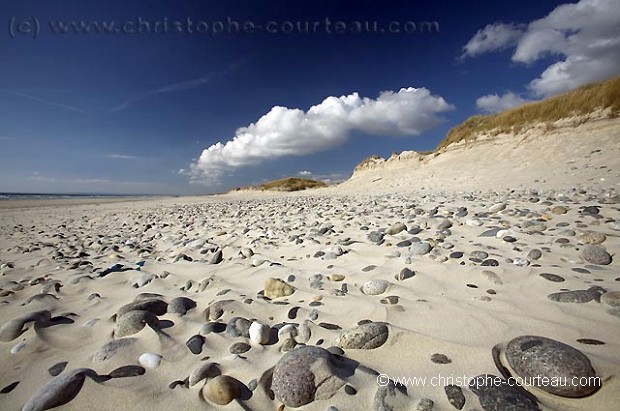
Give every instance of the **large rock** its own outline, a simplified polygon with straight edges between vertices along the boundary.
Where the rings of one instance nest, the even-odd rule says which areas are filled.
[[[509,365],[519,377],[527,379],[528,383],[540,389],[555,395],[574,398],[584,397],[596,391],[601,387],[595,384],[579,384],[578,380],[589,381],[594,381],[597,375],[588,358],[580,351],[564,343],[548,338],[536,336],[520,336],[510,341],[506,346],[504,355]],[[545,377],[550,380],[560,378],[566,384],[545,384],[540,380]]]
[[[79,368],[61,374],[55,377],[33,395],[23,407],[21,411],[42,411],[57,407],[67,403],[76,397],[83,385],[87,376],[98,382],[102,382],[111,377],[100,377],[94,370],[87,368]]]
[[[338,361],[333,354],[323,348],[312,346],[300,346],[285,354],[278,362],[274,368],[272,382],[272,389],[277,399],[287,406],[292,407],[299,407],[310,403],[315,400],[329,399],[344,385],[345,381],[339,376]]]
[[[387,341],[389,334],[388,328],[385,324],[370,322],[346,331],[341,336],[336,339],[336,345],[341,348],[348,349],[373,349],[381,346]]]
[[[362,292],[367,295],[377,295],[381,294],[385,292],[389,286],[389,282],[382,280],[370,280],[364,284],[362,288]]]
[[[134,310],[135,311],[130,311],[118,318],[115,326],[114,333],[115,338],[120,338],[137,333],[143,329],[146,324],[152,327],[158,326],[159,320],[155,315],[148,311]]]
[[[595,245],[586,245],[581,251],[581,257],[588,262],[598,265],[606,265],[611,264],[612,258],[608,252],[603,248],[599,246]]]
[[[48,324],[51,318],[51,313],[47,310],[42,310],[33,312],[13,320],[11,320],[4,324],[0,329],[0,341],[7,342],[11,341],[19,337],[24,331],[24,325],[30,322],[35,322],[35,327],[44,326]]]

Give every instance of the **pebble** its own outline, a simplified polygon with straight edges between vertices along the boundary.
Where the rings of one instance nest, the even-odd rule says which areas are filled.
[[[241,336],[249,338],[249,329],[251,325],[251,321],[242,317],[233,317],[228,323],[225,330],[226,334],[233,338]]]
[[[601,303],[610,308],[620,308],[620,291],[610,291],[603,294],[602,295],[600,299]]]
[[[256,321],[253,321],[249,328],[249,337],[252,342],[262,345],[269,343],[271,327]]]
[[[395,277],[397,281],[402,281],[406,280],[415,276],[415,273],[410,269],[406,267],[405,266]]]
[[[59,362],[48,368],[48,371],[51,376],[56,376],[63,372],[66,367],[68,364],[68,362]]]
[[[537,249],[531,249],[527,255],[527,259],[532,261],[537,260],[541,258],[542,254],[541,250]]]
[[[581,251],[581,257],[585,260],[593,264],[600,265],[606,265],[611,264],[612,258],[608,252],[603,248],[599,246],[593,245],[586,245]]]
[[[189,311],[197,306],[196,302],[190,298],[184,297],[176,297],[169,302],[168,309],[168,313],[174,313],[178,314],[182,316],[186,314]]]
[[[564,282],[565,280],[564,278],[558,275],[549,273],[540,273],[539,276],[549,281],[554,282]]]
[[[436,353],[431,356],[431,361],[436,364],[448,364],[452,362],[445,354]]]
[[[241,388],[243,384],[236,379],[227,375],[218,375],[207,382],[207,384],[203,387],[202,392],[204,398],[209,401],[219,405],[226,405],[241,396],[242,389]]]
[[[513,385],[509,385],[506,381],[497,376],[489,374],[485,374],[474,377],[469,384],[470,390],[476,394],[484,411],[540,411],[538,404],[521,390]]]
[[[280,279],[274,278],[269,278],[265,281],[264,288],[264,296],[272,300],[278,298],[293,295],[295,288]]]
[[[328,351],[322,348],[313,346],[299,346],[285,354],[278,362],[274,368],[271,387],[278,401],[289,407],[299,407],[310,403],[316,400],[330,399],[346,382],[337,376],[345,370],[338,371],[338,360]]]
[[[201,335],[197,334],[190,337],[186,343],[186,345],[190,351],[191,352],[196,355],[201,354],[202,352],[203,346],[205,342],[205,338]]]
[[[453,407],[460,410],[464,407],[466,400],[461,388],[455,385],[446,385],[444,388],[448,400]]]
[[[389,333],[388,327],[382,323],[378,323],[370,322],[346,331],[336,339],[335,345],[344,349],[373,349],[381,346],[387,341]]]
[[[580,243],[592,245],[597,245],[602,243],[606,240],[606,236],[604,234],[600,233],[582,233],[584,234],[580,234],[577,238]]]
[[[536,336],[521,336],[510,341],[505,348],[505,355],[507,362],[519,377],[532,379],[533,383],[538,388],[549,393],[563,397],[578,398],[592,394],[601,387],[594,384],[574,384],[575,379],[596,377],[596,373],[587,357],[580,351],[571,346],[552,339]],[[537,376],[566,379],[567,384],[536,384],[538,380],[533,378]]]
[[[139,364],[146,368],[153,369],[157,368],[161,363],[162,357],[161,355],[155,353],[151,353],[147,352],[140,355],[138,359]]]
[[[370,280],[365,283],[362,288],[362,292],[367,295],[377,295],[381,294],[385,292],[389,286],[389,282],[382,280]]]
[[[213,378],[221,374],[220,368],[217,364],[210,362],[204,362],[194,369],[189,376],[188,381],[188,386],[194,386],[199,382],[207,378]]]
[[[148,311],[134,310],[135,311],[130,311],[118,318],[115,326],[114,333],[115,338],[120,338],[140,332],[147,324],[151,327],[155,327],[159,324],[159,320],[155,315]]]
[[[146,371],[144,367],[133,365],[126,365],[115,369],[108,374],[110,378],[123,378],[139,376],[144,375]]]
[[[395,235],[403,231],[406,231],[407,229],[406,225],[400,222],[394,224],[387,229],[385,230],[385,234],[390,235]]]
[[[431,250],[432,249],[431,245],[427,242],[417,242],[419,243],[415,243],[410,246],[409,251],[414,255],[423,255],[428,254]]]

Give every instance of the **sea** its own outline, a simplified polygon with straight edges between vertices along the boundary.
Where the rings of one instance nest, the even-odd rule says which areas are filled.
[[[156,195],[142,194],[138,195],[118,194],[106,194],[72,193],[18,193],[0,192],[0,201],[5,200],[35,200],[39,199],[43,200],[48,199],[77,199],[100,198],[116,198],[121,197],[125,198],[138,197],[147,197],[158,196]]]

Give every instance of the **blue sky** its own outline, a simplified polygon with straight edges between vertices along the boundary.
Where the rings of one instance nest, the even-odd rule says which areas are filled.
[[[0,192],[55,192],[197,194],[217,192],[270,179],[299,175],[333,181],[347,178],[356,164],[371,154],[389,156],[392,151],[433,149],[451,128],[472,115],[500,110],[555,94],[620,73],[620,3],[612,0],[583,0],[574,3],[547,1],[491,2],[483,7],[477,2],[445,1],[311,1],[151,1],[147,8],[134,0],[112,5],[101,1],[40,1],[2,2],[0,51]],[[106,25],[118,33],[74,32],[71,22]],[[315,33],[282,33],[298,22],[309,22]],[[377,24],[377,32],[355,34],[356,22]],[[235,22],[244,27],[248,31],[236,33]],[[438,23],[430,28],[422,22]],[[166,20],[169,32],[162,32]]]

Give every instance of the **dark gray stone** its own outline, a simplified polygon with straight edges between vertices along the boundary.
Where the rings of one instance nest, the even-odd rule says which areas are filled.
[[[168,309],[168,313],[176,313],[182,316],[186,314],[190,310],[197,306],[196,302],[189,298],[185,297],[176,297],[169,302]]]
[[[539,276],[549,281],[554,282],[564,282],[565,280],[564,278],[558,275],[553,274],[549,273],[540,273]]]
[[[485,411],[541,411],[536,401],[529,397],[518,388],[510,385],[505,380],[493,375],[488,374],[476,376],[470,383],[469,387],[478,397],[480,404]]]
[[[519,377],[531,379],[531,383],[538,388],[555,395],[574,398],[584,397],[597,391],[600,387],[595,384],[589,385],[575,385],[572,379],[588,378],[592,379],[597,376],[588,357],[578,350],[564,343],[544,337],[534,336],[520,336],[510,341],[505,348],[505,356],[510,366]],[[541,384],[536,376],[551,378],[562,378],[567,384]]]
[[[444,389],[449,402],[453,406],[460,411],[464,407],[465,403],[465,397],[460,387],[455,385],[446,385]]]
[[[593,245],[585,245],[581,251],[581,257],[590,263],[598,265],[607,265],[611,263],[612,259],[611,255],[603,248],[599,246]]]
[[[186,345],[191,352],[196,355],[202,353],[202,349],[205,342],[205,338],[202,336],[197,334],[189,338],[187,342],[186,341]]]

